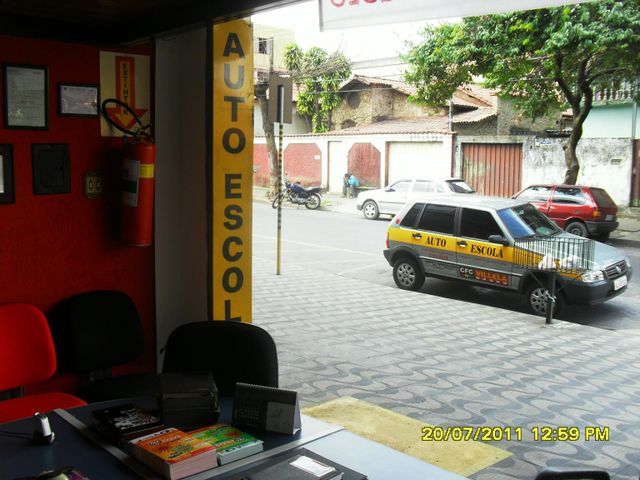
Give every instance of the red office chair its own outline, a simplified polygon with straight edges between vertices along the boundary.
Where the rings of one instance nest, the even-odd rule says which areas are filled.
[[[22,395],[22,387],[28,384],[43,381],[51,377],[56,372],[56,358],[54,345],[47,321],[42,311],[31,305],[18,303],[0,305],[0,391],[18,391]],[[33,415],[37,412],[45,412],[58,408],[70,408],[87,404],[82,400],[69,394],[52,392],[20,396],[0,401],[0,423],[6,422]]]

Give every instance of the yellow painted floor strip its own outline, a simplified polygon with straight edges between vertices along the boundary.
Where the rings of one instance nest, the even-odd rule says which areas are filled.
[[[305,414],[331,423],[338,424],[352,432],[459,475],[468,476],[509,457],[511,453],[488,444],[475,441],[460,441],[422,442],[422,428],[425,424],[419,421],[372,404],[350,397],[342,397],[325,403],[304,409]]]

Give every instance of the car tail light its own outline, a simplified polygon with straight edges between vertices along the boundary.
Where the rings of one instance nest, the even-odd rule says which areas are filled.
[[[594,210],[592,213],[593,218],[601,218],[603,213],[598,210]]]
[[[387,231],[386,243],[386,247],[387,249],[391,248],[389,246],[389,234]]]

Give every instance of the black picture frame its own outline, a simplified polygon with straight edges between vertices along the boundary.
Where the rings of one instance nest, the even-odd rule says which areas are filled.
[[[11,129],[48,130],[48,70],[46,66],[4,63],[3,68],[4,114],[4,128]]]
[[[13,149],[11,144],[0,144],[0,204],[5,203],[14,203],[15,201],[14,179],[13,168]]]
[[[100,92],[100,88],[98,84],[58,82],[58,113],[60,116],[83,117],[98,117],[99,113]]]
[[[35,195],[66,194],[71,192],[70,185],[70,151],[69,144],[31,144],[32,154],[33,190]]]

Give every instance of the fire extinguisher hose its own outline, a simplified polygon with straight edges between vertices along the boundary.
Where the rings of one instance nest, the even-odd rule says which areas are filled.
[[[151,127],[151,125],[143,125],[141,119],[129,105],[115,98],[108,98],[103,101],[101,107],[101,111],[106,121],[112,126],[122,133],[135,137],[143,137],[148,141],[153,142],[152,136],[148,131]],[[110,116],[107,109],[107,105],[111,103],[116,104],[127,111],[134,119],[139,127],[135,130],[126,129],[115,122]]]

